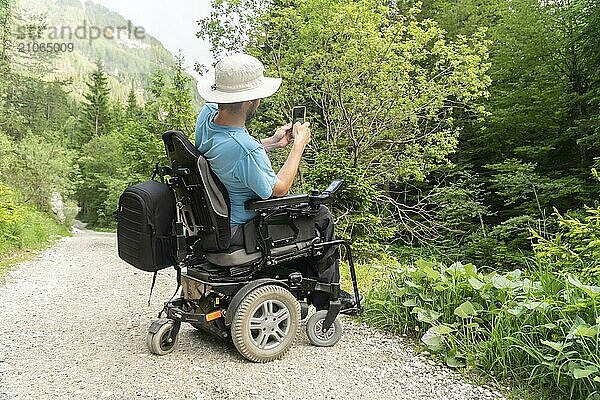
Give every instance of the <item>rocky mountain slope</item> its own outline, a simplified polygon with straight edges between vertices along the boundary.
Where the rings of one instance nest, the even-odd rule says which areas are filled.
[[[21,18],[19,22],[17,47],[31,53],[35,52],[38,58],[45,57],[54,69],[53,75],[63,79],[72,80],[71,87],[75,97],[81,97],[86,87],[85,82],[97,59],[102,61],[110,78],[110,86],[113,98],[124,101],[131,87],[134,87],[141,101],[145,96],[144,90],[151,74],[157,70],[163,70],[167,75],[175,62],[174,56],[163,46],[159,40],[145,32],[143,26],[137,26],[123,16],[91,1],[82,2],[78,0],[19,0]],[[189,84],[194,93],[197,104],[200,100],[195,88],[195,79]],[[39,50],[42,43],[48,44],[51,49]]]

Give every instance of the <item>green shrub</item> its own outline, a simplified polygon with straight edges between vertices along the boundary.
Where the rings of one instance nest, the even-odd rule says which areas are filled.
[[[45,139],[42,135],[29,135],[15,144],[13,149],[9,154],[3,169],[0,173],[2,178],[21,193],[26,201],[36,206],[39,211],[49,211],[49,202],[53,192],[59,192],[65,198],[69,197],[73,191],[72,175],[76,170],[74,152],[58,144]],[[0,168],[4,166],[0,163]]]
[[[548,239],[534,232],[533,233],[535,239],[534,248],[537,259],[545,263],[553,265],[555,269],[574,272],[579,270],[583,279],[597,283],[600,278],[600,207],[586,209],[586,214],[582,216],[563,216],[556,211],[559,229],[557,234]]]
[[[17,227],[23,224],[24,218],[21,208],[17,207],[14,201],[14,194],[12,190],[6,186],[0,184],[0,246],[5,245],[5,246],[9,243],[16,243],[19,239]]]
[[[452,367],[471,366],[503,378],[542,388],[550,388],[563,398],[578,399],[600,399],[600,339],[599,335],[600,325],[600,287],[583,285],[574,275],[559,276],[549,271],[541,271],[528,277],[519,270],[503,273],[494,272],[483,274],[473,265],[456,263],[448,267],[420,260],[413,266],[397,266],[390,270],[388,279],[382,279],[368,295],[366,317],[374,324],[398,331],[416,333],[431,352],[438,354]]]
[[[116,222],[112,214],[117,209],[118,197],[127,186],[129,181],[127,175],[126,164],[122,148],[123,144],[122,135],[113,132],[107,135],[93,137],[82,149],[79,161],[81,176],[77,183],[77,196],[82,208],[82,218],[92,226],[109,227],[114,226]]]
[[[306,183],[299,191],[309,193],[314,186],[323,191],[333,180],[342,179],[344,183],[333,204],[335,208],[334,213],[337,219],[336,224],[336,235],[341,238],[352,239],[352,247],[356,258],[364,260],[377,257],[387,249],[387,244],[398,230],[393,223],[383,220],[378,214],[374,205],[382,193],[377,187],[374,179],[365,176],[365,171],[358,167],[352,165],[347,156],[347,151],[326,145],[321,148],[314,162],[303,173],[303,178]]]
[[[54,218],[47,214],[37,211],[32,205],[22,205],[17,202],[15,192],[7,186],[0,184],[0,260],[15,251],[22,249],[40,249],[46,247],[51,241],[57,237],[67,235],[69,231],[66,225],[59,224]]]

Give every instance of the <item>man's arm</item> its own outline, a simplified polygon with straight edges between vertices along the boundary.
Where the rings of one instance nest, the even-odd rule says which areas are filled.
[[[308,122],[303,124],[297,123],[293,126],[294,143],[286,161],[280,170],[277,175],[277,180],[273,188],[272,196],[283,196],[287,194],[294,181],[305,148],[311,139],[309,124]]]
[[[275,133],[272,137],[261,139],[261,143],[267,152],[278,148],[282,148],[287,146],[290,142],[291,138],[290,134],[291,134],[292,125],[293,124],[289,123],[277,129]]]
[[[273,141],[273,137],[269,137],[271,138],[265,138],[260,140],[261,143],[267,152],[269,152],[277,148]]]

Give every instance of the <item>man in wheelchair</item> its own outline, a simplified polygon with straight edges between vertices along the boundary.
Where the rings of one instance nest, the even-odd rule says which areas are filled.
[[[293,344],[301,320],[307,316],[310,303],[318,310],[306,321],[306,332],[310,341],[317,346],[333,346],[341,338],[342,326],[338,316],[341,311],[353,315],[362,311],[350,246],[346,241],[335,239],[333,217],[325,205],[331,201],[343,181],[335,181],[322,193],[287,195],[296,175],[303,152],[310,139],[309,123],[289,124],[279,128],[272,137],[261,142],[251,137],[245,127],[245,122],[254,115],[262,98],[272,95],[278,90],[282,80],[264,77],[262,63],[250,55],[238,54],[224,59],[216,65],[214,81],[199,85],[199,92],[208,103],[200,110],[195,133],[195,147],[181,132],[169,131],[162,135],[170,165],[155,170],[163,183],[151,180],[127,188],[119,200],[117,234],[119,257],[138,268],[153,273],[173,265],[177,271],[178,291],[181,286],[181,297],[166,302],[157,320],[149,326],[146,343],[152,353],[162,355],[170,353],[177,343],[180,326],[184,322],[218,337],[231,339],[240,353],[250,361],[265,362],[282,357]],[[352,279],[354,297],[340,289],[339,247],[344,247]],[[273,170],[265,151],[287,146],[294,138],[289,156],[277,175]]]
[[[255,116],[261,99],[272,95],[278,90],[282,79],[263,77],[264,66],[259,60],[247,54],[236,54],[222,60],[216,65],[215,80],[200,83],[198,88],[202,97],[209,103],[204,105],[198,116],[195,133],[195,145],[207,160],[211,168],[228,191],[231,206],[230,221],[232,228],[231,245],[243,245],[242,225],[256,217],[258,212],[246,209],[245,203],[258,197],[264,199],[285,196],[294,182],[303,153],[311,138],[309,122],[289,123],[279,128],[272,137],[259,142],[251,136],[245,127],[246,122]],[[327,283],[339,283],[340,279],[338,253],[335,246],[329,246],[318,260],[312,260],[320,281]],[[324,241],[335,240],[333,218],[326,206],[320,204],[315,219],[316,227]],[[289,145],[293,137],[292,148],[285,163],[278,173],[274,172],[266,152]],[[318,310],[327,308],[329,304],[329,294],[317,291],[312,294],[312,303]],[[356,305],[352,295],[340,290],[343,311]]]

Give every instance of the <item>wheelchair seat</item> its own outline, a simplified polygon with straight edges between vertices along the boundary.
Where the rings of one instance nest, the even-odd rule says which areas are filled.
[[[223,267],[245,265],[257,261],[262,257],[262,253],[259,250],[248,254],[243,246],[231,246],[226,250],[221,252],[209,253],[205,253],[206,260],[215,265]]]

